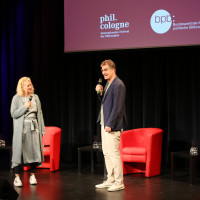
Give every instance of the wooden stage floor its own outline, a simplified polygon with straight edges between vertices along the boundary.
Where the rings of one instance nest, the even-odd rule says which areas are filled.
[[[187,169],[182,170],[177,172],[176,180],[172,180],[169,168],[162,170],[161,175],[159,176],[149,178],[145,178],[143,174],[135,174],[125,175],[124,178],[125,190],[114,192],[109,192],[105,189],[95,189],[94,185],[101,183],[105,178],[103,174],[103,165],[100,164],[95,166],[94,174],[90,172],[90,165],[83,164],[83,169],[81,174],[78,174],[78,169],[76,164],[66,164],[61,166],[59,171],[50,173],[48,169],[38,169],[36,175],[38,185],[32,187],[29,183],[29,172],[23,172],[21,176],[23,183],[23,187],[19,188],[14,187],[19,195],[18,200],[89,200],[191,200],[200,199],[200,181],[198,180],[196,184],[191,185],[189,182],[189,173]],[[6,169],[0,169],[0,177],[6,179],[9,183],[13,184],[14,175],[12,170]]]

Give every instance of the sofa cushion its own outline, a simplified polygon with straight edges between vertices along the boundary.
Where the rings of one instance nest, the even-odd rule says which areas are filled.
[[[43,151],[44,156],[49,155],[50,155],[50,147],[45,147],[44,146]]]
[[[123,154],[128,155],[146,155],[146,148],[140,147],[126,147],[122,149]]]

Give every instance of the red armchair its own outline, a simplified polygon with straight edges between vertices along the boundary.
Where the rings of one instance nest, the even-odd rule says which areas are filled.
[[[59,170],[60,158],[60,154],[61,136],[61,129],[57,127],[49,126],[50,127],[45,127],[45,135],[42,139],[44,147],[43,149],[44,157],[44,162],[42,162],[42,166],[38,167],[39,168],[50,168],[50,171],[54,171]]]
[[[145,176],[148,177],[155,176],[160,174],[161,165],[161,161],[162,143],[163,130],[158,128],[140,128],[138,129],[128,130],[123,132],[121,136],[120,145],[120,151],[123,169],[123,174],[136,173],[145,173]]]
[[[61,136],[61,129],[57,127],[51,126],[47,127],[45,127],[45,135],[42,139],[43,144],[44,162],[42,162],[42,166],[37,167],[39,168],[50,168],[50,171],[54,171],[59,170],[60,160],[60,154]],[[28,166],[23,168],[26,171],[30,169],[30,167]]]

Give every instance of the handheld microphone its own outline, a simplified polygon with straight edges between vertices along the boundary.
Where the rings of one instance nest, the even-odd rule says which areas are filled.
[[[29,99],[30,102],[32,100],[32,96],[30,96]]]
[[[98,83],[98,85],[102,85],[102,78],[99,78]],[[100,95],[100,91],[97,91],[97,94]]]
[[[101,85],[102,83],[102,78],[99,78],[98,83],[99,84]]]

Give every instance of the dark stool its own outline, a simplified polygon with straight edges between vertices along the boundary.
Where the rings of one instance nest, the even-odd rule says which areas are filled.
[[[181,158],[188,159],[189,161],[189,165],[190,179],[190,183],[193,184],[195,183],[196,173],[196,167],[197,161],[200,157],[199,155],[190,155],[190,152],[188,151],[182,151],[178,152],[171,152],[171,173],[173,180],[175,177],[175,158]]]
[[[9,160],[10,164],[9,162],[9,167],[11,170],[11,166],[12,152],[12,146],[0,146],[0,152],[9,151]]]
[[[94,152],[102,152],[102,148],[93,148],[93,145],[90,145],[88,146],[79,147],[78,150],[78,172],[80,175],[81,171],[81,153],[84,152],[90,152],[91,164],[91,172],[94,172]],[[106,176],[106,172],[105,163],[104,161],[104,176]]]

